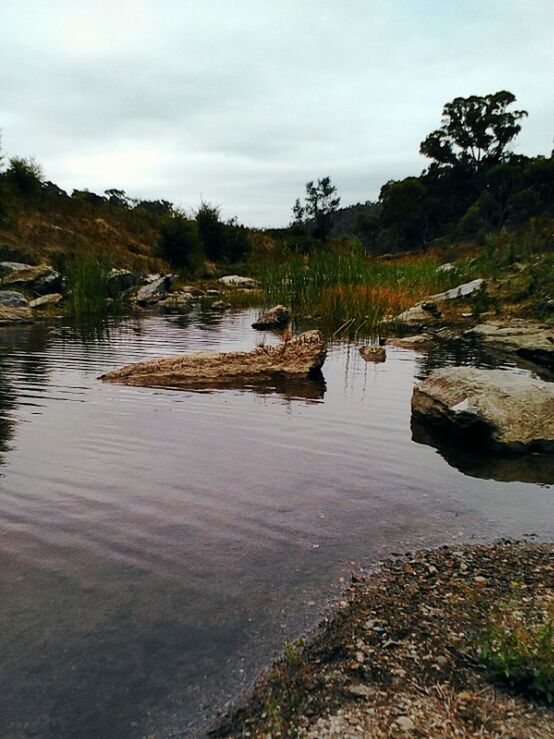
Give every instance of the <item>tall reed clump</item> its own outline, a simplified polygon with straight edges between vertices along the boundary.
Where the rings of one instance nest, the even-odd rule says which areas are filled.
[[[68,312],[73,315],[85,316],[105,312],[109,307],[108,275],[109,269],[105,261],[94,253],[80,252],[66,265],[66,273],[68,292],[68,297],[66,304]]]
[[[438,262],[435,258],[420,256],[407,257],[396,261],[386,261],[370,257],[356,246],[347,252],[321,250],[305,256],[293,255],[283,264],[270,263],[261,266],[258,275],[270,303],[283,303],[289,306],[297,317],[316,314],[336,322],[343,322],[349,320],[368,331],[374,329],[380,320],[389,315],[394,315],[434,292],[438,292],[448,287],[453,280],[452,276],[437,271]]]

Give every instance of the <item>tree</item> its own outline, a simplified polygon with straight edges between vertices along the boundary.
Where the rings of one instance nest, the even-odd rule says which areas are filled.
[[[388,231],[388,238],[396,248],[426,248],[429,241],[435,234],[435,223],[439,202],[431,193],[422,178],[409,177],[400,181],[390,181],[381,188],[380,201],[383,207],[382,216],[382,224]]]
[[[306,183],[306,192],[304,200],[304,206],[298,198],[293,207],[293,226],[297,227],[301,224],[308,227],[314,237],[326,241],[330,234],[335,220],[336,213],[340,204],[340,199],[337,195],[337,189],[331,182],[330,176],[318,180],[317,185],[312,181]]]
[[[220,208],[203,201],[202,201],[195,215],[199,236],[204,246],[208,259],[215,261],[222,259],[225,255],[225,240],[224,225],[220,219]]]
[[[444,106],[441,127],[429,134],[420,146],[420,153],[436,162],[438,166],[455,167],[464,167],[476,172],[484,170],[503,161],[506,157],[508,146],[521,129],[518,121],[528,115],[525,110],[508,111],[507,108],[515,102],[516,98],[510,91],[501,91],[483,96],[458,97]]]
[[[3,175],[5,181],[12,187],[22,195],[32,197],[40,193],[44,177],[41,166],[32,158],[23,158],[15,157],[10,159],[8,168]]]
[[[198,234],[197,224],[193,221],[188,221],[179,213],[165,218],[161,225],[157,248],[157,253],[174,267],[178,269],[183,269],[191,273],[195,271],[201,261],[202,247]]]

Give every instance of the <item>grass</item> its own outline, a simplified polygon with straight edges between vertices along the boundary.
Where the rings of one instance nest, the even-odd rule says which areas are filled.
[[[543,698],[550,703],[554,702],[554,597],[527,597],[516,588],[510,596],[496,602],[485,615],[485,624],[477,640],[477,649],[480,661],[498,678],[512,686]]]
[[[93,253],[81,252],[76,255],[72,261],[67,264],[66,271],[68,294],[66,305],[69,314],[79,316],[105,313],[109,307],[108,276],[109,268],[106,262]]]
[[[268,304],[282,303],[290,307],[295,317],[322,316],[338,325],[349,321],[353,330],[359,330],[363,327],[369,334],[383,318],[397,314],[432,293],[451,287],[456,278],[446,273],[437,272],[438,262],[436,258],[417,255],[391,261],[386,261],[370,257],[358,246],[354,245],[345,250],[335,249],[318,250],[307,256],[291,255],[283,262],[269,262],[259,266],[257,274]]]

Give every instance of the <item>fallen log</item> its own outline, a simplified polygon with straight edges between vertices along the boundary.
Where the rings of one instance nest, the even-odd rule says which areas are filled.
[[[151,360],[126,366],[102,375],[99,379],[107,382],[138,386],[163,387],[219,387],[251,382],[264,382],[287,378],[307,378],[314,375],[321,369],[326,357],[326,346],[320,331],[312,330],[299,335],[286,342],[273,346],[261,345],[248,352],[200,352]]]

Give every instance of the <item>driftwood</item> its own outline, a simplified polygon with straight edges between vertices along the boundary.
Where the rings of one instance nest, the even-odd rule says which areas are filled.
[[[296,379],[307,378],[317,373],[323,365],[326,355],[326,347],[320,331],[314,330],[303,333],[287,342],[272,346],[261,345],[248,352],[201,352],[156,359],[126,366],[100,376],[103,381],[136,386],[175,387],[218,387],[251,382],[263,382],[279,380],[290,377]]]

